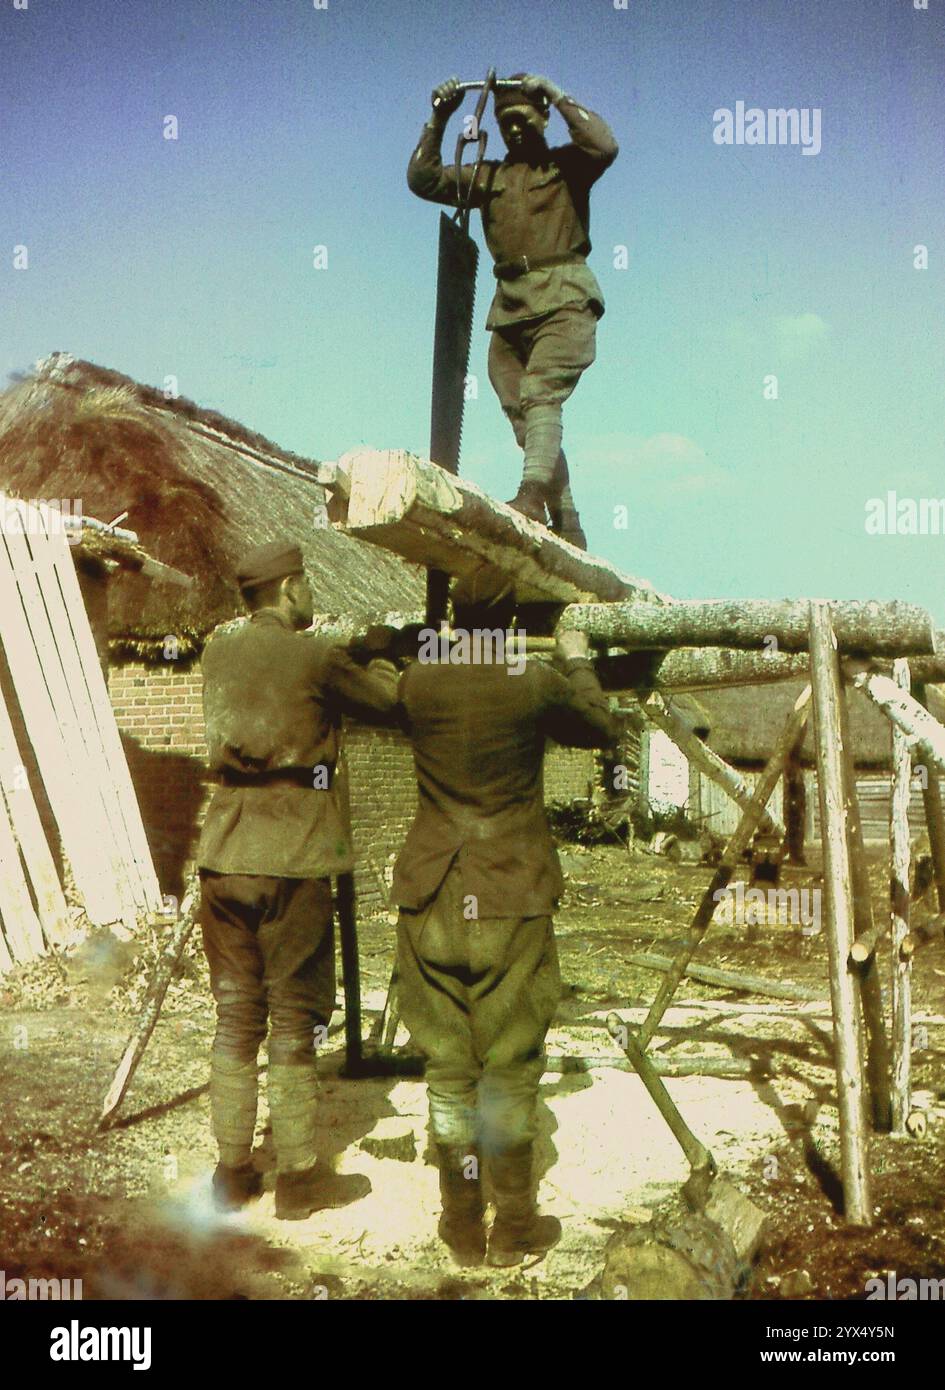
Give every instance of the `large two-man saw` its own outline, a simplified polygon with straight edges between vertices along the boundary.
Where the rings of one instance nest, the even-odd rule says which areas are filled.
[[[472,192],[485,155],[487,132],[481,127],[489,92],[497,87],[518,85],[512,79],[497,79],[493,68],[482,82],[460,82],[461,91],[482,89],[472,118],[465,122],[457,140],[455,158],[457,206],[452,216],[440,213],[431,413],[430,459],[449,472],[458,473],[475,297],[478,248],[468,231],[472,202]],[[428,569],[426,616],[429,625],[438,625],[446,616],[449,575]],[[476,143],[476,156],[468,186],[463,192],[461,168],[466,146]]]

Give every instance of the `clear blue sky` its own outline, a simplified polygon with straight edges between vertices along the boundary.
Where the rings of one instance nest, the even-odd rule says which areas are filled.
[[[607,299],[596,360],[565,409],[565,441],[592,549],[677,596],[901,597],[926,604],[945,626],[945,536],[868,536],[863,521],[871,496],[945,497],[945,179],[945,0],[916,11],[912,0],[631,0],[624,11],[609,0],[331,0],[320,10],[307,0],[56,0],[0,1],[0,378],[59,348],[157,385],[173,373],[182,393],[312,457],[331,458],[361,443],[427,452],[437,210],[408,193],[404,171],[437,80],[524,69],[545,73],[607,118],[622,150],[592,197],[592,262]],[[520,459],[487,380],[485,314],[493,284],[488,253],[482,255],[472,364],[481,392],[467,404],[462,471],[502,498],[514,490]],[[792,147],[721,146],[712,141],[714,110],[746,105],[821,108],[823,149],[813,158]],[[29,246],[29,270],[12,269],[13,246]],[[913,268],[914,245],[929,246],[929,269]],[[779,400],[764,400],[763,377],[778,376]],[[328,246],[328,269],[312,268],[314,245]],[[167,114],[181,123],[176,143],[161,135]],[[630,508],[629,529],[614,528],[614,506]],[[629,247],[629,268],[614,268],[614,246]],[[552,143],[566,131],[553,112]],[[489,154],[503,148],[493,125]]]

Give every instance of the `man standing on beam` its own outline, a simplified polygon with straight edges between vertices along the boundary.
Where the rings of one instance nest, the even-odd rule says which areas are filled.
[[[562,406],[595,356],[596,323],[604,311],[603,293],[589,266],[589,189],[616,158],[619,146],[607,124],[542,75],[514,74],[520,85],[494,91],[495,115],[508,152],[502,161],[483,161],[472,189],[473,167],[460,166],[461,191],[481,212],[485,239],[495,261],[494,271],[498,284],[485,326],[492,331],[488,368],[491,381],[524,455],[523,477],[511,506],[544,525],[548,509],[552,531],[584,550],[587,543],[571,491],[567,462],[562,447]],[[408,186],[422,199],[457,206],[457,169],[443,166],[440,151],[445,125],[464,97],[456,78],[450,78],[433,91],[433,111],[407,167]],[[567,122],[571,142],[550,149],[544,137],[552,104]]]

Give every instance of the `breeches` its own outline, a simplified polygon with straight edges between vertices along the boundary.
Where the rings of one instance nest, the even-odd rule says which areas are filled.
[[[217,1028],[213,1051],[241,1061],[254,1061],[270,1020],[269,1062],[291,1064],[311,1054],[315,1025],[328,1023],[335,1003],[334,943],[330,880],[220,874],[202,869],[201,925],[217,1012]]]
[[[420,912],[401,910],[398,928],[399,999],[402,1019],[425,1057],[432,1129],[438,1142],[453,1144],[479,1143],[489,1153],[533,1140],[538,1085],[544,1069],[544,1041],[560,996],[560,976],[551,916],[466,920],[460,871],[454,863],[434,900]]]
[[[499,328],[492,332],[488,360],[489,378],[522,448],[525,444],[525,415],[532,406],[560,406],[572,393],[582,373],[595,360],[597,316],[589,306],[572,305],[564,307],[542,317]]]

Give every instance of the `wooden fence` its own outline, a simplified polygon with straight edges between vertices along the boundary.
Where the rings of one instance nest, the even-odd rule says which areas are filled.
[[[144,914],[161,911],[161,896],[132,783],[61,517],[46,507],[4,497],[3,524],[0,528],[0,645],[4,666],[0,698],[0,973],[69,939],[70,922],[59,864],[69,871],[77,902],[93,925],[111,927],[118,935],[130,936]],[[44,826],[39,807],[48,805],[53,824]],[[32,756],[27,760],[17,738],[28,743]],[[58,842],[49,843],[53,826]]]

